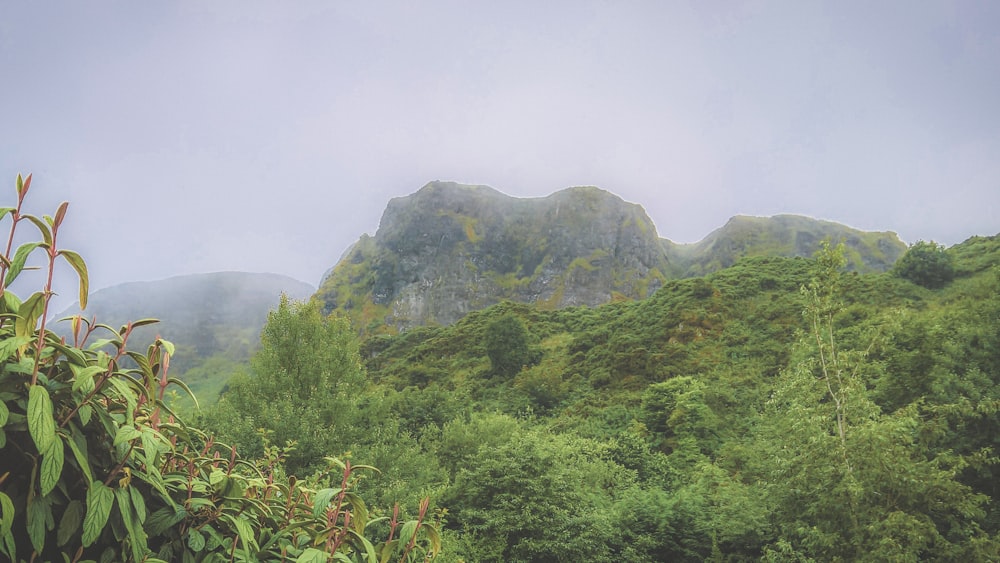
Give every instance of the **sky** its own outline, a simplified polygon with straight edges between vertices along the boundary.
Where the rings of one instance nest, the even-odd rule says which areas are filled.
[[[488,185],[515,197],[541,197],[573,185],[596,185],[644,207],[664,239],[695,243],[735,215],[803,214],[866,230],[895,231],[904,241],[933,240],[947,245],[1000,232],[1000,1],[944,1],[484,1],[45,1],[3,0],[0,11],[0,206],[13,204],[15,175],[34,173],[27,211],[52,214],[60,201],[71,202],[59,241],[88,260],[92,288],[191,273],[230,270],[280,273],[314,284],[363,233],[374,234],[388,199],[408,195],[434,179]]]

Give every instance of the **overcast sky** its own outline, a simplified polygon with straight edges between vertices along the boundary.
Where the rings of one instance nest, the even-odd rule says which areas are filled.
[[[679,242],[696,242],[735,214],[799,213],[864,229],[896,231],[905,241],[934,240],[948,244],[1000,231],[1000,2],[992,1],[564,1],[322,1],[74,2],[3,0],[0,7],[0,196],[10,205],[16,173],[34,173],[30,210],[50,214],[61,199],[71,201],[62,243],[85,254],[94,286],[219,270],[272,271],[314,283],[362,233],[374,233],[386,203],[436,179],[488,185],[513,196],[539,197],[573,185],[597,185],[645,207],[663,237]]]

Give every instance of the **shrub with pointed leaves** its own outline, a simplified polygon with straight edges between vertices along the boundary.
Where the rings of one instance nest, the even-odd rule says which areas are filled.
[[[128,349],[133,329],[156,321],[145,319],[116,328],[72,317],[72,343],[67,343],[46,327],[55,263],[62,258],[78,273],[81,308],[86,306],[88,286],[87,266],[77,253],[57,247],[58,235],[69,205],[62,203],[54,215],[40,218],[24,213],[23,204],[31,186],[31,175],[16,178],[17,206],[0,208],[0,220],[11,219],[8,241],[0,260],[0,559],[12,561],[303,561],[408,562],[435,558],[441,547],[436,523],[426,519],[426,502],[417,519],[407,522],[385,518],[388,537],[373,542],[368,508],[353,489],[361,473],[375,469],[329,459],[327,470],[307,480],[281,479],[285,450],[268,447],[262,460],[252,463],[238,457],[236,450],[181,422],[162,400],[168,385],[185,385],[167,374],[174,345],[159,338],[142,353]],[[8,289],[36,253],[44,253],[46,280],[43,288],[23,301]],[[43,240],[13,247],[16,231],[25,221],[37,227]]]

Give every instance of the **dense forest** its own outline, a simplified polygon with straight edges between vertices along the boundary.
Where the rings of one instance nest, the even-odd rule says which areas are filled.
[[[324,314],[322,302],[283,299],[267,320],[257,352],[212,406],[175,414],[167,398],[170,342],[158,340],[143,353],[125,351],[130,325],[101,330],[75,322],[72,342],[60,341],[45,325],[46,286],[22,302],[6,291],[0,323],[2,458],[0,462],[0,551],[14,560],[210,560],[523,562],[630,561],[987,561],[1000,559],[1000,491],[996,480],[1000,413],[1000,237],[974,237],[949,249],[930,242],[915,243],[886,274],[847,271],[844,247],[831,240],[812,258],[753,257],[703,277],[668,280],[649,298],[552,310],[509,301],[470,313],[453,324],[364,336],[345,316]],[[86,270],[80,257],[55,245],[63,208],[53,218],[31,220],[43,233],[41,244],[7,251],[1,265],[6,286],[33,253],[68,260],[80,275],[84,303]],[[25,187],[18,178],[18,206],[5,213],[18,226]]]
[[[413,510],[427,494],[443,519],[443,561],[844,561],[993,560],[998,557],[996,463],[1000,392],[1000,239],[976,237],[949,249],[923,241],[912,246],[890,273],[846,273],[842,247],[828,245],[814,258],[750,258],[708,276],[667,282],[652,298],[552,311],[509,302],[472,313],[448,327],[419,327],[397,335],[376,335],[357,342],[357,329],[338,316],[324,318],[317,303],[284,302],[270,318],[249,373],[234,380],[216,408],[203,414],[203,424],[257,456],[271,444],[294,444],[287,457],[287,471],[305,475],[321,466],[324,454],[346,455],[381,468],[381,477],[363,480],[359,490],[382,505],[400,504]]]

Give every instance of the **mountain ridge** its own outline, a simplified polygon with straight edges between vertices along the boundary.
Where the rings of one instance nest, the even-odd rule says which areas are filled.
[[[507,299],[552,308],[582,305],[594,306],[614,300],[647,298],[668,279],[698,276],[730,266],[744,256],[811,256],[823,239],[844,240],[851,269],[862,271],[885,271],[907,248],[894,232],[866,232],[828,221],[788,214],[767,218],[737,216],[696,244],[678,244],[661,237],[642,206],[594,186],[569,187],[544,197],[516,198],[487,186],[434,181],[409,195],[389,200],[375,235],[363,235],[322,280],[315,297],[322,301],[327,312],[338,310],[349,315],[362,332],[398,331],[422,325],[453,323],[465,314]]]

